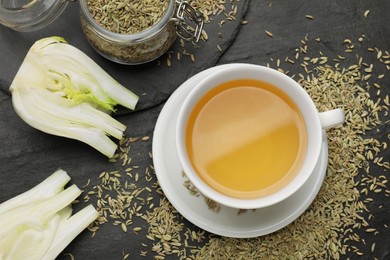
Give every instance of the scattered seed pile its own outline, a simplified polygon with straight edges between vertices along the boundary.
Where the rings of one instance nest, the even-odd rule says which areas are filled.
[[[159,186],[152,166],[142,169],[138,166],[138,162],[132,159],[134,155],[131,148],[143,142],[150,144],[150,138],[146,136],[141,138],[126,137],[121,140],[118,153],[110,161],[117,170],[105,171],[99,174],[99,182],[93,186],[91,179],[84,187],[83,202],[94,203],[99,213],[97,220],[88,227],[94,237],[101,227],[106,224],[118,227],[119,232],[129,233],[129,236],[139,236],[145,240],[138,255],[147,257],[151,255],[156,259],[163,259],[167,256],[174,256],[174,258],[186,258],[194,253],[205,240],[205,231],[197,228],[191,229],[185,226],[183,218],[173,207],[165,197]],[[135,252],[123,254],[123,259],[128,259]],[[151,153],[146,161],[151,161]],[[123,252],[129,251],[127,248],[123,248]]]
[[[213,20],[215,16],[218,16],[222,14],[225,18],[220,23],[221,26],[225,21],[226,20],[236,20],[236,16],[238,8],[237,7],[234,0],[229,1],[231,3],[230,7],[227,7],[226,3],[229,2],[225,0],[190,0],[189,3],[202,14],[205,22],[207,23]]]
[[[153,194],[157,192],[161,193],[157,184],[151,175],[152,171],[148,166],[145,170],[139,168],[139,166],[132,164],[132,160],[129,156],[132,143],[139,141],[148,141],[149,137],[141,138],[123,138],[120,142],[120,146],[119,153],[109,160],[113,163],[119,163],[118,170],[106,171],[100,173],[99,178],[100,182],[91,188],[89,184],[85,186],[86,191],[83,199],[86,203],[91,200],[96,202],[96,208],[99,212],[99,216],[96,221],[89,226],[89,230],[93,232],[93,236],[101,225],[110,221],[113,225],[120,227],[124,232],[131,230],[137,233],[143,229],[138,226],[133,226],[133,219],[142,217],[146,209],[152,209],[154,206],[153,199]],[[140,184],[147,182],[149,185]],[[145,179],[142,183],[140,178]]]
[[[149,249],[152,252],[154,259],[164,259],[168,256],[173,256],[173,259],[189,259],[194,253],[199,251],[200,245],[204,244],[206,231],[195,228],[196,229],[185,228],[183,219],[166,198],[162,198],[158,207],[154,208],[154,210],[146,213],[145,219],[149,225],[147,237],[154,245]],[[141,256],[146,256],[147,252],[141,252]]]

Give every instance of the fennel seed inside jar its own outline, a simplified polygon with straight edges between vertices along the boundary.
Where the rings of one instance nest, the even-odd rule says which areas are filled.
[[[175,0],[124,0],[120,1],[104,0],[80,0],[81,12],[81,23],[83,31],[90,45],[100,54],[104,57],[115,62],[123,64],[139,64],[151,61],[159,57],[167,51],[176,39],[176,23],[177,19],[174,19],[175,4]]]

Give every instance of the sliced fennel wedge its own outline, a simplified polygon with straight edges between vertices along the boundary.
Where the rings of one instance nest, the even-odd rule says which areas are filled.
[[[60,169],[55,172],[42,182],[31,189],[8,200],[0,204],[0,260],[17,259],[34,259],[51,260],[56,258],[70,242],[90,224],[97,219],[99,214],[93,206],[89,205],[82,209],[72,216],[72,212],[71,203],[81,194],[81,190],[74,184],[69,187],[65,188],[65,186],[70,180],[69,175],[64,171]]]
[[[10,87],[13,106],[17,114],[29,125],[44,132],[81,141],[93,147],[109,158],[113,156],[117,148],[117,144],[110,138],[122,139],[126,126],[115,119],[110,115],[116,105],[120,105],[129,109],[134,110],[139,98],[138,96],[120,84],[83,52],[75,47],[67,43],[62,37],[49,37],[36,41],[28,52],[15,77]]]

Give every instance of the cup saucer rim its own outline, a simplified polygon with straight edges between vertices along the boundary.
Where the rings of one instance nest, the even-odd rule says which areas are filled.
[[[180,105],[183,101],[186,93],[190,91],[190,88],[194,81],[198,80],[217,70],[238,65],[234,63],[213,67],[198,73],[185,81],[171,96],[163,107],[157,120],[154,132],[152,148],[154,166],[157,178],[162,189],[166,197],[177,211],[185,218],[193,224],[207,231],[218,235],[230,237],[245,238],[261,236],[274,232],[288,225],[301,215],[311,204],[321,188],[326,172],[328,157],[328,148],[326,134],[324,131],[320,158],[315,169],[318,173],[312,175],[298,191],[295,197],[287,199],[271,206],[254,211],[249,212],[244,215],[237,215],[237,209],[230,208],[222,205],[219,213],[211,212],[202,198],[191,195],[184,185],[185,178],[182,175],[182,168],[179,161],[176,150],[175,137],[175,117],[177,118]],[[261,218],[272,213],[275,212],[282,215],[277,217]],[[300,206],[293,209],[285,206],[292,203]]]

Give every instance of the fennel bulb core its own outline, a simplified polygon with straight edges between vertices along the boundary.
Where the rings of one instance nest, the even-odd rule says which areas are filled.
[[[119,83],[83,52],[75,47],[69,44],[62,37],[49,37],[36,41],[28,52],[15,77],[10,87],[13,106],[17,114],[28,124],[37,129],[50,134],[61,136],[78,140],[88,144],[110,158],[114,155],[118,145],[108,137],[113,137],[120,140],[126,127],[112,117],[110,113],[115,112],[114,106],[119,105],[134,110],[139,97]]]

